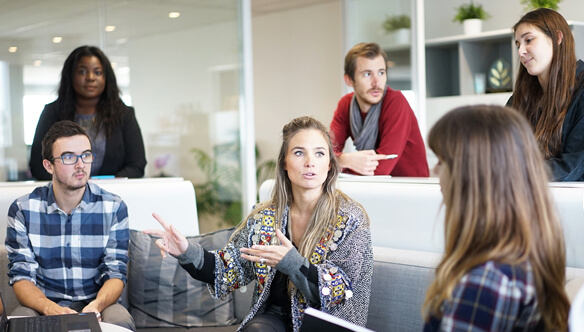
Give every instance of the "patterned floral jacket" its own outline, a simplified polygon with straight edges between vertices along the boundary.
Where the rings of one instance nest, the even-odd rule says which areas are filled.
[[[321,241],[314,250],[309,261],[317,267],[320,303],[312,303],[294,286],[291,292],[291,306],[294,331],[299,331],[304,310],[309,306],[314,307],[335,316],[362,326],[366,324],[368,312],[373,264],[371,237],[368,218],[362,207],[357,202],[342,200],[336,224]],[[241,324],[243,326],[257,315],[265,311],[271,285],[276,273],[276,269],[267,265],[248,261],[241,258],[239,247],[250,247],[254,244],[266,245],[274,242],[276,238],[275,230],[275,209],[267,208],[248,218],[246,226],[235,233],[225,248],[213,253],[215,257],[215,282],[210,288],[212,296],[220,299],[236,289],[245,292],[248,284],[254,280],[257,281],[254,291],[251,311]],[[289,209],[287,207],[283,215],[281,231],[286,235]]]

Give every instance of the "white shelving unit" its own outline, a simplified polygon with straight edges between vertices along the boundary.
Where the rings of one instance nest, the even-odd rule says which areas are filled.
[[[450,96],[456,96],[475,95],[473,79],[475,73],[487,73],[491,65],[499,59],[503,59],[506,63],[510,65],[513,73],[517,72],[517,55],[515,51],[514,40],[510,28],[501,30],[490,31],[471,36],[463,35],[434,39],[426,41],[426,89],[428,98]]]

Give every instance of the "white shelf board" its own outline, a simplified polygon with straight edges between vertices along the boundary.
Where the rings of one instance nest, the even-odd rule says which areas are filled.
[[[512,37],[512,29],[504,29],[494,30],[482,32],[478,34],[468,35],[457,35],[437,38],[426,40],[426,46],[438,46],[442,45],[455,44],[462,41],[479,41],[499,38],[509,36],[507,37]]]

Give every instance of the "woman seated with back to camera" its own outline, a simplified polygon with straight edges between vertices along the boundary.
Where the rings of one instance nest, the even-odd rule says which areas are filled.
[[[155,242],[164,256],[166,252],[178,258],[181,265],[193,278],[209,283],[212,295],[219,298],[256,280],[251,310],[240,326],[239,331],[299,331],[304,310],[308,307],[313,307],[356,324],[365,325],[368,312],[373,262],[371,238],[368,217],[361,205],[349,198],[336,188],[336,180],[341,168],[333,150],[327,128],[315,119],[300,116],[283,127],[283,140],[277,162],[276,180],[271,199],[257,205],[246,219],[238,226],[224,249],[214,252],[207,252],[199,244],[193,245],[176,229],[154,213],[164,230],[146,230],[145,233],[161,237]]]
[[[41,148],[41,142],[52,125],[60,120],[70,120],[79,124],[87,133],[91,141],[92,151],[95,155],[91,168],[92,176],[103,175],[119,177],[138,178],[143,176],[146,162],[144,145],[140,128],[136,119],[134,108],[125,105],[120,97],[120,92],[112,66],[108,58],[99,48],[92,46],[81,46],[72,51],[65,61],[62,71],[57,100],[46,105],[39,118],[32,146],[29,164],[32,176],[38,180],[50,180],[52,176],[44,169]]]
[[[548,188],[548,169],[530,126],[523,116],[512,109],[495,106],[471,106],[456,109],[448,113],[435,124],[429,134],[428,145],[439,158],[434,170],[439,176],[445,210],[445,252],[426,295],[424,310],[426,322],[424,331],[566,331],[570,304],[563,287],[565,280],[565,247],[563,233]]]

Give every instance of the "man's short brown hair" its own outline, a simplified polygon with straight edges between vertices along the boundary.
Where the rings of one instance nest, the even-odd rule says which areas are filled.
[[[349,50],[345,58],[344,69],[344,74],[347,75],[354,81],[356,66],[357,58],[361,57],[365,57],[369,59],[374,59],[378,57],[378,56],[382,56],[386,65],[386,71],[387,69],[387,61],[388,61],[386,53],[383,51],[377,43],[359,43]]]
[[[63,137],[70,137],[79,135],[86,136],[89,140],[89,138],[85,131],[76,123],[72,121],[67,120],[63,120],[55,123],[51,127],[45,136],[42,141],[42,154],[43,158],[53,162],[53,157],[52,152],[53,145],[56,140]]]

